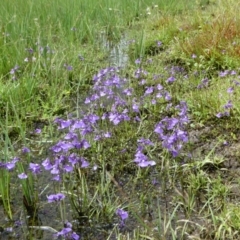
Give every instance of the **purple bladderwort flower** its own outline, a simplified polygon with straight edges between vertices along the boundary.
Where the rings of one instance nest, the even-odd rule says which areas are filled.
[[[223,107],[226,109],[231,109],[233,106],[232,101],[230,99],[227,103],[227,105],[226,103]]]
[[[146,77],[148,74],[148,72],[140,68],[136,70],[134,74],[134,77],[138,79]]]
[[[236,80],[233,80],[233,82],[236,86],[240,86],[240,82]]]
[[[53,167],[50,172],[51,174],[55,175],[59,175],[60,171],[58,166],[57,165],[53,165]]]
[[[22,179],[26,179],[28,176],[24,173],[20,173],[22,174],[18,174],[18,178]]]
[[[234,92],[234,88],[232,87],[230,87],[227,89],[227,93],[232,94]]]
[[[67,222],[64,224],[64,228],[60,231],[55,234],[54,233],[54,237],[62,237],[67,240],[79,240],[80,238],[80,236],[75,233],[77,232],[74,232],[72,228],[72,224],[68,222]]]
[[[29,47],[31,48],[28,48],[24,49],[28,52],[30,53],[28,54],[33,54],[34,52],[33,48]]]
[[[145,167],[152,166],[156,165],[156,162],[154,161],[149,161],[149,159],[146,155],[141,152],[141,150],[137,150],[136,155],[135,153],[135,157],[133,161],[133,162],[138,163],[136,164],[140,167]]]
[[[14,169],[16,164],[19,160],[19,158],[18,157],[14,157],[12,160],[12,161],[5,163],[4,166],[6,169],[10,171]]]
[[[57,118],[54,120],[54,123],[57,123],[59,125],[58,130],[67,128],[72,124],[72,120],[68,119],[69,120],[65,120]]]
[[[224,115],[220,112],[216,114],[217,119],[218,118],[220,118]]]
[[[166,83],[172,83],[177,79],[173,76],[169,77],[166,81]]]
[[[201,80],[201,82],[197,87],[198,89],[202,89],[203,88],[208,87],[209,83],[209,79],[207,78],[205,78]]]
[[[57,175],[53,177],[52,180],[59,182],[61,181],[61,179],[60,175]]]
[[[73,69],[74,68],[70,65],[66,64],[64,64],[65,69],[69,71],[72,71]]]
[[[68,173],[73,171],[73,166],[66,164],[62,167],[65,173],[66,171]]]
[[[196,60],[197,56],[196,54],[192,54],[191,56],[194,60],[195,58]]]
[[[52,194],[48,196],[47,197],[49,203],[56,202],[58,202],[64,199],[65,197],[65,195],[61,193],[56,193],[58,194]]]
[[[15,168],[15,163],[13,162],[8,162],[5,164],[5,167],[7,170],[11,170]]]
[[[14,68],[13,67],[9,73],[12,75],[13,75],[21,68],[17,65],[15,65]]]
[[[145,90],[144,96],[145,96],[149,95],[153,93],[154,89],[151,85],[150,87],[146,87],[146,92]]]
[[[229,70],[224,70],[226,71],[221,71],[219,74],[220,77],[224,77],[228,75],[229,74]]]
[[[157,103],[156,99],[152,99],[151,102],[152,105],[155,105]]]
[[[172,98],[170,94],[168,94],[170,93],[166,91],[164,94],[165,96],[164,97],[166,101],[170,101]]]
[[[145,85],[146,84],[146,80],[144,79],[143,79],[139,81],[139,85]]]
[[[86,161],[82,156],[81,158],[81,166],[82,168],[86,168],[90,165],[88,161]]]
[[[116,212],[116,213],[120,219],[120,227],[124,227],[126,219],[129,217],[128,212],[121,209],[117,209]]]
[[[52,169],[53,167],[53,165],[51,163],[49,158],[45,159],[42,163],[42,167],[43,166],[46,171],[47,169],[47,171]]]
[[[139,105],[141,104],[134,102],[132,104],[132,110],[135,112],[139,112],[140,110],[139,109]]]
[[[30,153],[30,149],[26,147],[23,147],[22,149],[22,153]]]
[[[135,64],[140,64],[141,63],[141,59],[136,59],[135,62]]]
[[[35,130],[34,132],[37,134],[40,134],[42,130],[38,128],[36,129]]]
[[[226,110],[224,112],[220,112],[215,115],[217,118],[221,118],[225,116],[228,116],[226,117],[230,116],[230,109],[234,108],[233,107],[232,101],[231,100],[227,100],[229,101],[222,107]]]
[[[103,132],[103,137],[106,138],[111,138],[112,137],[112,133],[110,132],[105,132],[104,134]]]
[[[30,171],[34,174],[39,174],[41,172],[41,168],[39,164],[31,163],[30,162],[29,167]]]
[[[51,149],[54,153],[58,153],[62,151],[64,152],[68,152],[70,149],[74,148],[74,145],[71,143],[64,141],[59,141],[58,143],[51,147]]]
[[[162,42],[161,41],[157,41],[157,47],[161,47],[162,46]]]
[[[131,96],[133,92],[133,88],[127,88],[123,90],[123,93],[127,95],[127,96]]]

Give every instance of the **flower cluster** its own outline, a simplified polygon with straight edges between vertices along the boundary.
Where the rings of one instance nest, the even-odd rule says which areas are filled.
[[[53,235],[57,238],[62,237],[67,240],[79,240],[80,238],[80,236],[74,232],[72,228],[72,224],[70,222],[66,222],[64,225],[64,228],[60,231]]]
[[[56,193],[58,194],[52,194],[48,196],[47,197],[49,203],[56,202],[58,202],[64,199],[65,197],[65,195],[61,193]]]
[[[108,119],[108,120],[115,125],[117,125],[123,121],[128,121],[130,120],[127,100],[132,94],[133,89],[127,87],[128,81],[126,78],[121,78],[118,73],[120,69],[113,67],[108,67],[110,68],[103,69],[97,74],[93,78],[93,82],[94,84],[92,88],[92,93],[86,98],[85,102],[89,107],[90,109],[98,111],[102,109],[104,112],[101,117],[102,121]]]
[[[156,162],[152,160],[149,160],[148,156],[145,153],[144,155],[144,151],[147,145],[148,146],[153,146],[154,144],[148,139],[147,139],[142,138],[138,140],[138,146],[135,155],[134,162],[140,167],[145,167],[152,166],[156,165]]]
[[[180,104],[175,107],[175,109],[178,113],[177,116],[171,117],[165,117],[157,124],[156,124],[154,132],[158,134],[159,137],[162,142],[162,146],[168,150],[172,155],[174,157],[178,157],[179,153],[182,148],[184,143],[188,142],[188,135],[186,129],[186,125],[189,121],[187,114],[187,106],[186,102],[182,101],[181,100]]]

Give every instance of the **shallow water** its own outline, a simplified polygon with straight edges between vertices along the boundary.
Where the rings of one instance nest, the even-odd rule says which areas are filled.
[[[118,42],[113,42],[107,38],[105,34],[102,34],[100,38],[100,46],[105,50],[109,52],[108,58],[109,66],[114,66],[122,68],[126,67],[129,60],[129,59],[128,52],[127,54],[129,42],[126,35],[122,35],[122,36]]]

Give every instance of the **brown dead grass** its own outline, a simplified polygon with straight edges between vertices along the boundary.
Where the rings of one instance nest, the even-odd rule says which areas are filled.
[[[240,21],[239,14],[236,9],[234,5],[228,4],[230,5],[221,5],[214,8],[214,11],[206,13],[198,13],[192,23],[190,21],[185,23],[182,28],[185,33],[185,37],[177,40],[178,45],[183,52],[189,56],[193,54],[201,55],[207,58],[205,59],[218,58],[222,58],[223,55],[227,55],[235,58],[240,56]]]

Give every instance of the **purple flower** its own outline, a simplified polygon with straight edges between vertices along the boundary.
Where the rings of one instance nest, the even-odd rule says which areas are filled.
[[[146,87],[146,92],[145,90],[144,96],[149,95],[152,93],[153,93],[154,89],[152,86],[150,87]]]
[[[42,130],[38,128],[36,130],[35,128],[35,133],[38,134],[40,134]]]
[[[83,158],[81,158],[81,167],[83,168],[87,168],[89,166],[89,162],[88,162]]]
[[[68,165],[64,165],[63,168],[65,171],[66,172],[72,172],[73,171],[73,167],[72,166],[67,164]]]
[[[22,149],[22,153],[30,153],[30,149],[26,147],[23,147]]]
[[[59,125],[58,129],[64,129],[68,127],[72,124],[72,120],[68,120],[56,119],[54,122],[58,123],[60,126]]]
[[[227,93],[232,94],[234,90],[234,89],[235,88],[231,87],[227,89]]]
[[[194,59],[198,57],[197,56],[196,54],[192,54],[192,56],[190,56]]]
[[[224,105],[225,110],[226,109],[229,109],[233,107],[232,101],[230,99],[227,103],[227,104]]]
[[[121,209],[117,209],[116,212],[116,213],[121,219],[122,220],[126,220],[128,217],[128,212]]]
[[[74,68],[70,65],[64,64],[65,69],[69,70],[67,71],[72,71],[73,69]]]
[[[161,41],[157,41],[157,47],[161,47],[162,46],[162,42]]]
[[[235,80],[233,80],[233,82],[236,86],[240,86],[240,82]]]
[[[116,212],[116,213],[120,219],[121,220],[120,223],[120,227],[124,227],[125,223],[125,220],[129,217],[128,212],[121,209],[117,209]]]
[[[50,174],[57,175],[60,173],[59,167],[58,169],[58,166],[54,165],[53,165],[53,167],[50,172],[52,173]]]
[[[62,151],[64,152],[68,152],[70,149],[74,148],[74,145],[71,143],[64,141],[59,141],[57,144],[52,147],[51,148],[52,151],[56,153],[58,153]]]
[[[26,179],[28,176],[24,173],[20,173],[22,174],[18,174],[18,178],[22,179]]]
[[[66,222],[64,225],[64,228],[60,231],[55,234],[53,235],[57,237],[61,237],[61,236],[65,238],[63,239],[74,240],[78,240],[80,239],[79,235],[78,235],[74,232],[73,232],[72,228],[72,224],[70,222]]]
[[[177,79],[173,76],[169,77],[166,81],[166,83],[172,83]]]
[[[31,173],[37,174],[41,172],[41,168],[39,164],[31,163],[29,165],[29,169],[33,172]]]
[[[9,162],[5,164],[5,168],[8,170],[11,170],[15,168],[15,163],[13,162]]]
[[[15,74],[20,67],[17,65],[15,65],[15,67],[11,69],[10,74],[13,75]]]
[[[124,90],[123,93],[127,95],[127,96],[131,96],[133,91],[133,88],[128,88]]]
[[[172,99],[170,94],[167,92],[165,92],[165,99],[166,101],[170,101]]]
[[[156,165],[156,162],[154,161],[149,161],[148,157],[144,154],[140,151],[142,150],[137,150],[136,154],[135,155],[134,162],[137,163],[138,166],[141,167],[145,167],[152,166]]]
[[[61,180],[60,175],[57,175],[53,177],[52,180],[59,182]]]
[[[157,85],[157,90],[159,91],[163,90],[163,86],[160,84]]]
[[[228,75],[229,74],[229,70],[224,70],[226,71],[221,71],[219,74],[220,77],[224,77]]]
[[[51,170],[53,167],[48,157],[47,159],[46,159],[42,162],[42,166],[43,166],[45,170]]]
[[[47,198],[49,203],[56,202],[58,202],[64,199],[65,197],[65,195],[61,193],[56,193],[58,194],[54,194],[47,196]]]
[[[135,64],[140,64],[141,63],[141,59],[136,59],[135,62]]]
[[[217,119],[218,118],[220,118],[224,115],[220,112],[216,114]]]
[[[205,78],[201,80],[201,83],[196,87],[199,89],[201,89],[207,87],[209,83],[209,79],[207,78]]]

